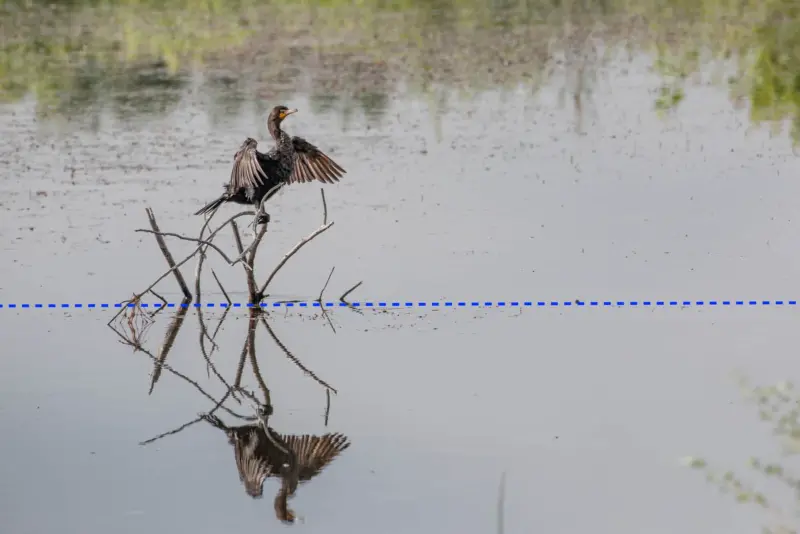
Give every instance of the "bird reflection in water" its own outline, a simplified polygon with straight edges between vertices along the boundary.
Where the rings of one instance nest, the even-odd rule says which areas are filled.
[[[262,498],[264,481],[269,477],[277,477],[281,479],[281,486],[274,500],[274,508],[277,518],[286,523],[293,523],[296,515],[288,507],[287,499],[294,495],[299,483],[308,481],[315,477],[341,453],[351,445],[345,435],[338,433],[327,433],[322,436],[304,435],[288,435],[277,433],[268,425],[268,420],[272,413],[272,405],[257,406],[258,423],[232,427],[226,426],[216,415],[202,415],[203,419],[215,427],[225,432],[229,442],[233,447],[239,477],[248,495],[254,498]]]
[[[203,420],[224,432],[233,448],[238,474],[247,494],[254,498],[262,497],[264,483],[268,477],[280,478],[281,485],[274,501],[275,517],[286,523],[295,523],[295,514],[288,506],[288,499],[294,496],[299,484],[311,480],[351,445],[348,438],[340,433],[327,433],[321,436],[280,434],[269,426],[269,419],[273,413],[270,391],[260,372],[256,352],[256,330],[260,324],[284,354],[306,375],[325,388],[328,403],[325,412],[325,426],[327,426],[331,393],[336,394],[336,390],[302,364],[278,337],[268,322],[265,313],[255,307],[250,309],[247,333],[235,376],[231,382],[218,371],[212,357],[218,346],[214,340],[229,312],[227,308],[212,335],[208,332],[201,308],[194,310],[200,325],[199,348],[208,368],[228,391],[218,400],[201,386],[199,382],[180,372],[167,363],[168,356],[189,311],[189,307],[181,306],[172,319],[157,355],[145,346],[144,333],[134,318],[145,311],[137,307],[132,308],[129,315],[123,315],[116,326],[110,323],[110,327],[121,339],[123,343],[148,356],[155,365],[149,388],[151,394],[163,369],[191,385],[207,399],[217,403],[209,412],[201,414],[195,419],[140,443],[144,446],[174,435]],[[263,402],[241,385],[247,359],[263,396]],[[255,409],[256,417],[238,413],[225,405],[228,399],[235,399],[238,404],[248,399]],[[216,411],[225,411],[228,415],[248,422],[240,426],[228,426],[216,415]],[[206,341],[213,343],[212,351],[207,350]],[[146,328],[153,323],[149,318]]]

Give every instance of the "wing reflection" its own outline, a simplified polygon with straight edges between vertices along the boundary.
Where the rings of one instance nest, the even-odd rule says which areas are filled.
[[[204,415],[203,418],[213,426],[225,432],[233,448],[238,474],[247,494],[254,498],[262,498],[264,481],[269,477],[281,478],[281,486],[274,500],[274,510],[278,519],[287,523],[293,523],[295,519],[293,511],[288,508],[287,498],[293,496],[300,482],[307,482],[316,476],[342,452],[348,448],[350,444],[346,436],[340,433],[327,433],[322,436],[306,435],[287,435],[278,433],[267,424],[270,407],[262,412],[261,421],[257,424],[228,427],[216,415]]]

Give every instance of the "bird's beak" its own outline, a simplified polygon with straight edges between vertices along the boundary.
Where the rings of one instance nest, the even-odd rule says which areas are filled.
[[[284,117],[295,113],[299,111],[296,109],[290,109],[284,112]]]

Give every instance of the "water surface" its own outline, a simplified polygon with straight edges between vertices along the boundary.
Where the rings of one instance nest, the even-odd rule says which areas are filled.
[[[648,45],[672,43],[666,23],[647,29],[640,16],[610,5],[603,32],[585,24],[592,12],[523,17],[517,3],[495,13],[439,10],[366,8],[358,24],[344,7],[301,7],[282,30],[293,37],[271,47],[226,18],[204,36],[201,60],[183,57],[182,30],[144,52],[132,53],[153,8],[135,16],[120,8],[78,7],[66,28],[80,27],[80,17],[120,17],[125,39],[110,31],[41,40],[42,51],[17,34],[3,42],[28,54],[28,69],[11,61],[1,114],[0,303],[114,303],[142,290],[167,268],[152,236],[134,231],[148,226],[145,208],[152,208],[162,230],[195,236],[203,220],[190,214],[220,193],[236,148],[249,135],[269,146],[264,120],[270,106],[280,103],[300,109],[284,126],[320,146],[348,171],[341,183],[325,187],[330,228],[291,260],[269,287],[273,298],[316,299],[334,267],[325,295],[332,300],[360,280],[354,300],[768,300],[796,298],[798,169],[788,107],[768,125],[757,84],[740,95],[720,79],[741,74],[723,52],[743,43],[762,52],[774,45],[756,27],[765,13],[731,20],[724,38],[696,40],[704,20],[685,15],[674,28],[695,39],[671,56]],[[794,375],[792,308],[600,308],[333,310],[329,322],[315,309],[272,310],[268,319],[282,343],[312,372],[334,388],[326,424],[326,389],[289,359],[263,326],[256,326],[257,361],[275,409],[274,428],[289,433],[343,432],[353,444],[291,501],[300,530],[343,532],[497,532],[498,484],[505,471],[504,532],[752,532],[764,517],[721,496],[677,461],[686,454],[704,454],[727,466],[772,448],[768,432],[742,403],[728,373],[737,368],[766,383]],[[126,345],[106,326],[113,310],[3,310],[0,339],[8,353],[0,367],[0,469],[4,532],[158,532],[277,528],[271,503],[279,484],[268,480],[261,501],[247,497],[236,473],[233,452],[223,433],[202,421],[147,445],[140,443],[192,420],[215,405],[193,385],[164,367],[153,382],[154,360]],[[255,267],[261,281],[287,251],[323,221],[319,186],[298,183],[269,203],[272,222]],[[227,388],[202,357],[197,311],[191,309],[165,362],[218,400]],[[233,382],[248,329],[248,311],[230,311],[215,338],[214,366],[226,382]],[[236,302],[248,298],[242,270],[211,256],[203,274],[203,301],[222,302],[210,266]],[[158,313],[140,346],[156,356],[174,310]],[[170,276],[156,290],[173,303],[182,295]],[[169,241],[177,260],[192,252],[192,242]],[[241,19],[268,26],[262,11],[250,6]],[[250,367],[245,364],[243,385],[261,391]],[[202,312],[212,332],[221,316],[219,309]],[[694,71],[676,83],[669,67]],[[693,62],[692,45],[712,60]],[[228,233],[220,243],[233,255],[234,241]],[[225,424],[245,424],[220,409]],[[194,260],[182,272],[193,282]],[[225,407],[249,416],[247,405]],[[179,11],[165,6],[164,21]]]

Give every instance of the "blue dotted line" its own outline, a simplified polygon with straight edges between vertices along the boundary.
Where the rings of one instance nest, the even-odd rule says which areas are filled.
[[[569,301],[398,301],[331,302],[303,301],[263,303],[259,304],[261,308],[300,307],[298,308],[339,307],[380,308],[417,308],[426,307],[434,308],[519,307],[660,307],[713,306],[734,307],[753,306],[797,306],[797,300],[704,300],[692,301],[688,300],[654,301],[645,300],[611,301],[590,301],[573,300]],[[65,303],[57,304],[0,303],[0,309],[47,309],[120,308],[124,306],[134,307],[134,303],[124,304]],[[249,308],[256,305],[248,303],[207,302],[207,303],[143,303],[139,304],[143,308],[179,307],[232,308]]]

